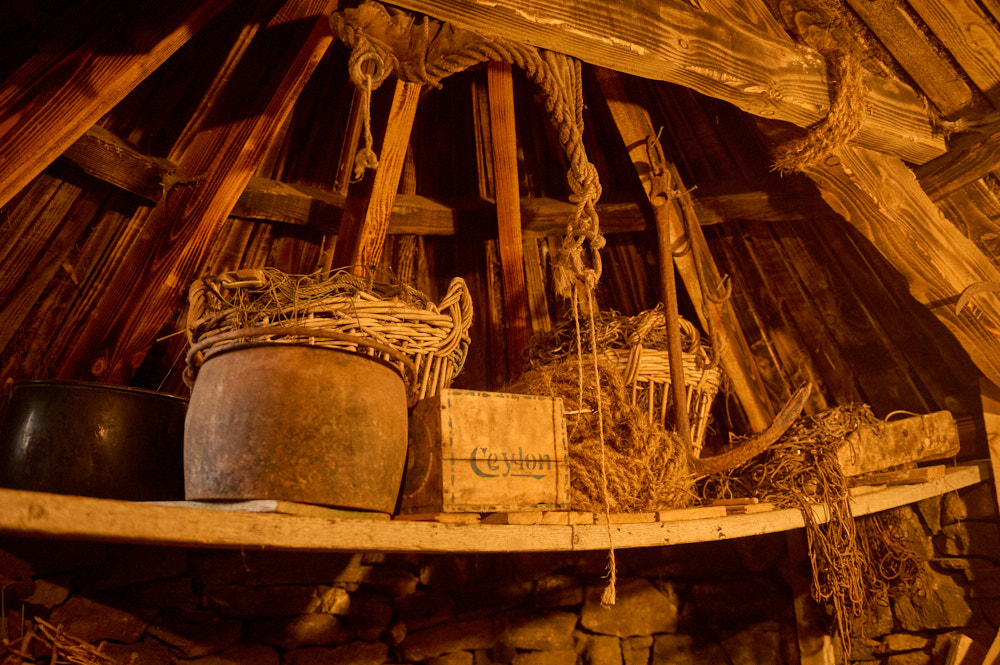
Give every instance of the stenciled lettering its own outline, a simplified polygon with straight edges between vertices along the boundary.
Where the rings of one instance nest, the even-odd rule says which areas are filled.
[[[536,453],[524,453],[523,448],[519,448],[516,454],[508,451],[493,452],[484,446],[474,448],[470,456],[470,466],[476,475],[489,478],[504,477],[526,477],[540,480],[546,477],[545,471],[550,471],[552,467],[551,455]]]

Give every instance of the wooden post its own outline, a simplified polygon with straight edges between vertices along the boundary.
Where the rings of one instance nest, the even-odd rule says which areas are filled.
[[[397,80],[394,94],[379,155],[379,163],[374,178],[366,178],[362,186],[348,195],[332,262],[332,267],[349,266],[377,266],[380,260],[391,212],[395,199],[416,112],[421,85]],[[370,182],[370,189],[364,184]]]
[[[519,181],[517,171],[517,150],[511,65],[500,62],[489,62],[487,71],[490,117],[491,139],[494,169],[499,241],[507,335],[508,368],[511,374],[516,375],[520,367],[522,354],[528,342],[527,293],[525,284],[521,227]]]
[[[833,645],[831,636],[819,628],[825,612],[811,596],[811,578],[803,574],[801,568],[810,563],[807,556],[806,535],[804,529],[786,531],[786,549],[787,553],[782,572],[792,591],[800,658],[799,665],[831,665],[835,662]]]
[[[618,73],[595,66],[594,70],[612,115],[642,183],[653,206],[662,205],[670,218],[668,226],[671,251],[686,247],[691,249],[673,258],[692,301],[706,305],[697,309],[702,326],[718,333],[715,350],[753,429],[758,432],[766,429],[774,418],[774,409],[766,400],[766,393],[729,301],[715,302],[707,298],[700,283],[703,276],[710,284],[719,284],[719,276],[692,206],[683,211],[679,201],[688,195],[683,194],[684,187],[674,166],[668,163],[663,164],[670,174],[669,182],[680,196],[676,198],[669,192],[654,191],[652,164],[661,159],[650,154],[650,146],[658,144],[649,114],[643,107],[627,98]],[[662,265],[661,271],[669,270],[670,266]],[[687,215],[686,230],[682,219]]]

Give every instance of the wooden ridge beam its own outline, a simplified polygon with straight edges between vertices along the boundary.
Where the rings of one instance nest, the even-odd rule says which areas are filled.
[[[585,62],[637,76],[679,84],[730,103],[751,114],[807,127],[824,118],[830,105],[826,63],[817,51],[762,32],[747,23],[720,18],[693,8],[680,0],[661,0],[655,4],[631,0],[580,0],[571,3],[553,0],[393,0],[395,4],[485,35],[501,36],[573,56]],[[863,124],[854,141],[859,145],[891,154],[919,165],[945,152],[944,138],[936,131],[922,100],[914,90],[896,79],[870,77]]]
[[[43,52],[37,53],[0,85],[0,206],[6,203],[151,73],[182,46],[231,0],[182,0],[166,3],[149,0],[126,24],[97,33],[78,49],[55,60]]]

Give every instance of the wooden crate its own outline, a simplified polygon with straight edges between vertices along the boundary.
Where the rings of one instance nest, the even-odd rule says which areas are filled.
[[[399,514],[434,512],[487,512],[568,509],[570,484],[567,439],[561,399],[526,395],[445,389],[437,395],[417,402],[410,417],[409,448],[399,507]]]

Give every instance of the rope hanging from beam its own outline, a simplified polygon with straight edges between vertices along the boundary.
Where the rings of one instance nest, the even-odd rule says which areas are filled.
[[[373,0],[368,0],[357,7],[331,14],[331,26],[335,33],[351,50],[348,66],[352,82],[361,90],[375,90],[392,73],[404,81],[439,87],[444,78],[491,60],[506,62],[523,70],[542,92],[545,107],[569,162],[567,177],[575,210],[568,222],[561,253],[554,268],[555,290],[564,297],[571,299],[575,285],[593,291],[602,273],[600,251],[606,243],[599,229],[599,220],[595,206],[601,195],[601,187],[596,169],[587,156],[583,141],[583,105],[581,67],[580,62],[567,56],[502,38],[488,38],[427,17],[418,18],[404,10],[390,9]],[[370,142],[366,139],[365,157],[359,157],[358,164],[371,169]],[[368,73],[362,65],[369,60],[376,62],[376,72]]]

